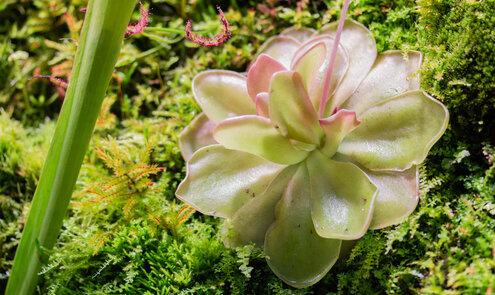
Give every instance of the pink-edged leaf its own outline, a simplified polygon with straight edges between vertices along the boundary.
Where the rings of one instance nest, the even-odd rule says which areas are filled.
[[[210,70],[202,72],[195,76],[192,85],[193,94],[196,100],[210,120],[216,123],[226,118],[236,116],[248,114],[256,114],[255,106],[247,91],[246,82],[246,77],[236,72],[221,70]]]
[[[261,194],[285,166],[273,163],[251,154],[227,149],[220,145],[212,145],[198,149],[187,163],[187,173],[186,177],[179,186],[176,192],[177,197],[204,214],[230,218],[245,204],[252,199],[252,194]]]
[[[278,277],[291,286],[298,288],[306,287],[316,283],[325,275],[338,259],[341,245],[341,240],[323,238],[317,234],[311,216],[311,205],[310,201],[311,189],[307,168],[302,163],[287,186],[282,198],[278,204],[275,212],[276,220],[266,234],[264,247],[268,264],[272,270]]]
[[[339,106],[348,98],[349,98],[369,72],[377,56],[377,52],[376,43],[370,31],[360,23],[350,19],[346,19],[344,25],[341,35],[340,42],[342,46],[346,49],[349,59],[349,66],[346,74],[328,103],[326,109],[325,115],[328,116],[335,108]],[[338,26],[338,21],[333,23],[323,26],[320,32],[321,35],[327,34],[335,38]]]
[[[338,152],[348,156],[370,170],[390,170],[401,171],[423,162],[429,150],[445,131],[448,123],[448,111],[445,106],[427,94],[421,91],[411,91],[392,98],[369,109],[360,116],[361,124],[352,132],[345,137],[339,147]]]
[[[252,99],[255,100],[257,94],[263,92],[268,92],[270,80],[272,75],[277,72],[287,70],[283,65],[273,58],[266,54],[261,54],[253,65],[249,70],[247,77],[247,86],[248,92]]]
[[[290,165],[277,175],[277,176],[263,193],[259,195],[252,195],[252,199],[236,212],[231,221],[226,228],[225,237],[225,243],[231,247],[236,247],[242,245],[246,245],[252,242],[258,246],[263,247],[266,233],[269,228],[275,221],[275,207],[281,198],[287,187],[287,185],[297,170],[298,165]]]
[[[292,69],[300,74],[305,87],[312,96],[313,87],[318,87],[318,84],[315,84],[316,79],[317,80],[320,73],[320,68],[323,64],[327,56],[327,48],[325,42],[321,41],[316,43],[310,48],[305,51],[304,54],[300,55],[297,60],[293,61]]]
[[[308,84],[309,85],[307,91],[315,109],[319,109],[324,86],[330,62],[331,54],[331,49],[333,46],[335,40],[331,37],[327,35],[323,35],[312,38],[302,45],[301,46],[294,55],[291,65],[291,69],[294,69],[304,55],[317,44],[323,42],[326,48],[326,56],[322,65],[318,68],[316,73]],[[343,46],[339,45],[328,90],[327,96],[332,95],[343,78],[348,68],[348,55]]]
[[[194,152],[203,147],[208,145],[217,144],[213,137],[213,131],[216,126],[216,124],[207,118],[207,117],[203,112],[193,119],[193,121],[180,133],[179,138],[179,145],[182,155],[187,162],[192,156]]]
[[[370,229],[381,229],[398,223],[411,214],[416,207],[419,199],[418,180],[418,167],[415,165],[409,169],[401,172],[390,171],[378,172],[368,170],[363,168],[366,173],[378,188],[379,192],[376,198],[372,220],[370,225]]]
[[[263,44],[258,51],[258,53],[253,60],[249,67],[249,69],[253,66],[259,56],[264,53],[270,56],[280,62],[287,70],[290,66],[292,58],[294,54],[300,46],[300,42],[291,37],[287,36],[273,36],[263,43]]]
[[[323,131],[318,122],[318,116],[311,102],[305,89],[300,75],[295,71],[277,72],[272,78],[269,95],[269,112],[272,122],[280,133],[298,141],[318,145],[323,135]]]
[[[261,92],[256,96],[255,101],[256,108],[257,114],[258,116],[269,117],[269,96],[268,92]]]
[[[357,127],[361,123],[356,119],[356,115],[353,111],[345,110],[338,110],[336,113],[329,117],[324,119],[320,119],[319,122],[325,133],[325,144],[319,149],[323,154],[330,158],[335,154],[343,138],[349,133]]]
[[[227,148],[247,152],[261,157],[275,163],[288,165],[297,163],[301,161],[307,156],[307,152],[295,149],[287,138],[283,136],[274,128],[269,119],[254,115],[248,115],[227,119],[220,122],[214,132],[214,136],[215,140]]]
[[[353,95],[342,104],[341,108],[349,109],[355,111],[359,118],[362,113],[374,105],[384,101],[391,97],[410,91],[420,89],[418,72],[420,68],[422,57],[420,52],[410,51],[406,56],[400,51],[388,51],[379,54],[372,68]]]
[[[373,215],[369,229],[381,229],[399,223],[412,213],[416,207],[419,200],[419,183],[418,166],[414,165],[409,169],[402,171],[373,171],[365,168],[357,163],[354,163],[365,173],[378,188],[378,193],[375,200]],[[352,159],[338,152],[332,159],[342,162],[347,162],[352,161]]]
[[[373,212],[373,207],[377,192],[377,188],[363,171],[353,164],[348,162],[339,162],[328,158],[318,151],[314,151],[308,158],[306,162],[311,180],[311,198],[312,218],[314,222],[317,233],[322,237],[346,240],[359,239],[366,231],[370,223]]]
[[[298,27],[294,26],[283,30],[280,34],[281,35],[291,37],[298,41],[302,43],[306,41],[313,35],[316,33],[316,30],[310,28],[304,27]]]

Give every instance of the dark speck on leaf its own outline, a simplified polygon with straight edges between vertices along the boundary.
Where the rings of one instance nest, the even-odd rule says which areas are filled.
[[[255,193],[253,191],[252,195],[253,199],[255,197]]]

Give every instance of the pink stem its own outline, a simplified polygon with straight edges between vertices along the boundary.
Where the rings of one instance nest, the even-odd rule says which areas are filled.
[[[319,117],[321,118],[324,116],[326,105],[329,99],[328,94],[333,69],[340,40],[341,33],[343,29],[346,14],[349,6],[350,0],[345,0],[341,13],[335,39],[333,46],[331,55],[330,62],[324,85],[321,101],[320,100]]]

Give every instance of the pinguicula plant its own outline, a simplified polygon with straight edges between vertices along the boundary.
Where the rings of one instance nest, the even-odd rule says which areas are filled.
[[[198,74],[193,81],[193,95],[203,111],[180,135],[180,147],[187,164],[187,175],[176,191],[176,196],[205,214],[226,218],[225,243],[232,247],[253,243],[264,248],[268,264],[277,276],[291,286],[304,287],[314,284],[327,273],[339,257],[342,241],[359,239],[370,229],[380,229],[400,222],[414,210],[418,201],[418,165],[424,161],[429,150],[445,131],[448,120],[448,112],[445,106],[420,89],[418,73],[422,58],[419,52],[389,51],[377,54],[376,44],[369,30],[359,23],[344,18],[349,1],[345,2],[339,23],[331,23],[317,31],[307,28],[290,28],[267,40],[253,60],[246,75],[224,70],[210,70]]]

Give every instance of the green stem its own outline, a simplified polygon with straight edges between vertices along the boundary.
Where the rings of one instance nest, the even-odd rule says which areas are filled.
[[[91,0],[89,4],[83,27],[67,93],[58,121],[55,132],[32,203],[31,208],[17,252],[5,294],[10,295],[32,294],[36,288],[39,271],[43,263],[47,263],[48,253],[55,243],[62,224],[71,195],[94,128],[97,117],[117,59],[125,32],[137,0]]]
[[[166,39],[159,36],[153,35],[155,34],[150,34],[145,32],[141,32],[142,35],[153,40],[167,44],[173,44],[178,42],[184,38],[184,37],[181,36],[175,39],[171,40]]]
[[[160,32],[164,32],[177,34],[186,35],[186,31],[184,30],[172,29],[168,28],[154,27],[147,27],[146,26],[145,31],[151,31],[149,32],[155,31]]]

